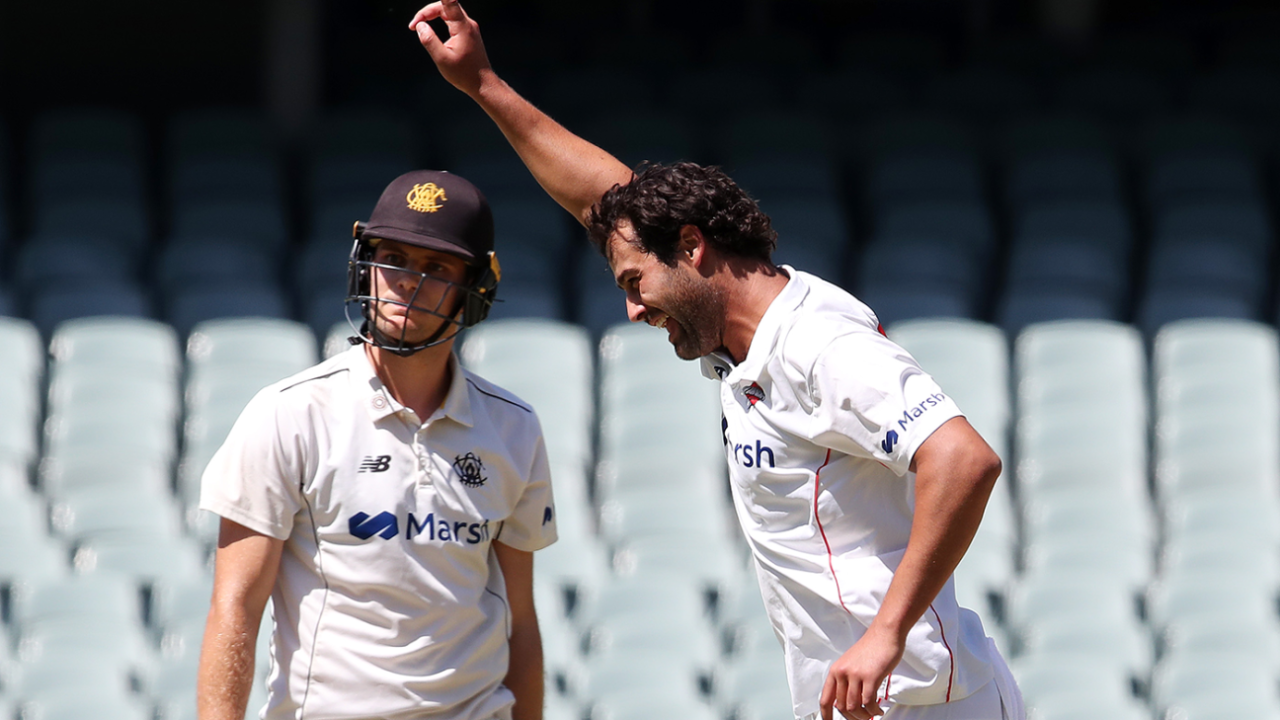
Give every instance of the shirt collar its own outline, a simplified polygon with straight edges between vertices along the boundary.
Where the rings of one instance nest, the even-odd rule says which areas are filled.
[[[360,400],[375,422],[408,410],[393,395],[377,375],[362,344],[349,350],[351,360],[350,365],[353,380]],[[468,427],[473,426],[470,392],[465,371],[452,352],[449,357],[451,376],[450,386],[443,403],[433,416],[443,416]],[[423,422],[430,418],[418,418]]]
[[[799,307],[809,292],[809,286],[792,267],[784,265],[780,266],[789,276],[789,280],[780,293],[773,299],[757,326],[748,348],[748,352],[742,363],[735,367],[727,354],[716,353],[718,360],[727,363],[730,370],[724,379],[730,383],[758,379],[773,351],[785,322],[794,310]]]

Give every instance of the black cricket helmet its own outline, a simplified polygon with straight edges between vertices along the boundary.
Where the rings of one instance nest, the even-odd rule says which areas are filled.
[[[463,328],[474,326],[486,318],[493,302],[500,277],[500,267],[493,249],[494,231],[493,217],[486,199],[474,185],[460,177],[444,171],[419,170],[404,174],[388,184],[367,222],[356,222],[353,228],[354,242],[349,262],[346,316],[357,336],[351,338],[352,345],[362,342],[405,356],[452,339]],[[386,239],[443,252],[463,259],[468,265],[466,280],[461,284],[405,269],[373,262],[377,245]],[[379,330],[374,320],[379,302],[393,304],[439,317],[447,322],[425,340],[409,341],[407,325],[396,338]],[[373,273],[379,270],[407,273],[417,277],[417,287],[407,301],[376,297],[371,280]],[[422,292],[436,282],[439,292]],[[420,294],[429,306],[416,304]],[[432,303],[425,299],[434,296],[439,298]]]

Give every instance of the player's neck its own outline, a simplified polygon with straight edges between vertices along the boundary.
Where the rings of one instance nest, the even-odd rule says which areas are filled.
[[[727,300],[725,309],[724,346],[736,364],[745,360],[759,323],[773,301],[782,291],[789,279],[785,272],[769,263],[750,261],[729,261],[728,265],[729,275],[724,278],[727,291]]]
[[[405,357],[374,346],[366,346],[366,353],[377,375],[397,402],[413,410],[421,421],[425,421],[443,404],[452,380],[450,357],[454,340],[427,348]]]

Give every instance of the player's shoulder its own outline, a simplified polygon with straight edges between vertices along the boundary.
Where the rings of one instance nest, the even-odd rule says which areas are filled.
[[[510,391],[464,368],[459,366],[471,395],[474,408],[477,404],[490,414],[510,415],[532,419],[536,416],[531,405]]]
[[[294,406],[305,406],[315,401],[318,397],[332,393],[336,380],[344,382],[350,373],[352,357],[348,351],[334,356],[264,387],[254,398],[254,402],[259,405],[270,405],[279,408],[286,408]]]
[[[814,275],[798,272],[798,279],[805,283],[808,290],[780,340],[780,349],[787,363],[806,369],[834,344],[859,340],[874,340],[883,338],[878,318],[870,308],[847,291]]]

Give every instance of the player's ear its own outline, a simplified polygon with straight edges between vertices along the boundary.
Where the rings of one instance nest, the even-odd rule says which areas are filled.
[[[700,266],[707,246],[706,239],[696,225],[686,224],[681,227],[678,246],[678,252],[686,254],[695,266]]]

